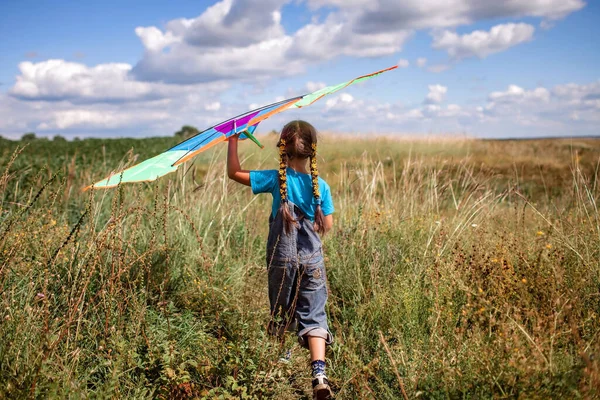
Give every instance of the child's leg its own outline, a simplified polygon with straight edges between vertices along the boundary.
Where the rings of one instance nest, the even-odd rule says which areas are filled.
[[[306,339],[310,351],[311,359],[312,379],[313,377],[312,383],[314,399],[321,400],[330,399],[332,394],[327,377],[326,372],[325,352],[326,340],[323,338],[315,336],[308,336]]]
[[[326,373],[325,350],[327,344],[331,344],[332,338],[328,328],[325,306],[327,298],[327,291],[324,264],[321,257],[301,266],[300,288],[296,305],[296,314],[298,321],[298,334],[300,343],[310,351],[312,375],[312,383],[314,398],[320,400],[331,399],[331,390]]]
[[[325,361],[325,354],[326,342],[324,338],[312,336],[307,337],[308,342],[308,346],[310,351],[311,361],[321,360]]]

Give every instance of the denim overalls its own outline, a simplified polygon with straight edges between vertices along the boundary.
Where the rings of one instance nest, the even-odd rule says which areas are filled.
[[[270,217],[269,223],[270,227],[267,245],[268,286],[271,314],[269,325],[269,333],[275,335],[282,336],[285,330],[292,331],[297,330],[298,340],[302,346],[307,347],[306,336],[314,336],[324,338],[327,344],[331,344],[333,339],[328,327],[325,306],[328,295],[327,291],[326,278],[321,239],[318,234],[314,231],[313,222],[306,218],[299,208],[289,201],[287,204],[293,217],[298,221],[298,226],[286,234],[284,230],[284,220],[279,210],[274,218]]]

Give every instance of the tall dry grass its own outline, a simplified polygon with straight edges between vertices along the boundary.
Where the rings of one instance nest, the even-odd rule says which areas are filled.
[[[331,184],[336,208],[334,230],[325,240],[329,295],[328,314],[336,342],[328,352],[329,374],[339,398],[401,398],[403,389],[408,397],[438,398],[543,397],[594,398],[600,383],[600,301],[599,140],[506,142],[465,140],[453,141],[336,140],[325,138],[319,161],[323,177]],[[296,345],[290,364],[279,364],[280,353],[295,342],[291,337],[284,344],[267,336],[265,326],[269,318],[264,257],[270,200],[226,179],[223,151],[206,153],[195,163],[155,183],[123,186],[111,191],[81,193],[79,189],[109,172],[122,156],[122,166],[132,162],[136,153],[127,151],[133,144],[141,159],[168,146],[167,138],[144,141],[84,141],[77,143],[33,143],[15,153],[15,143],[3,142],[0,227],[0,398],[56,397],[143,398],[310,398],[307,354]],[[270,147],[262,153],[244,144],[243,165],[249,168],[275,168],[277,164],[273,139],[266,139]]]

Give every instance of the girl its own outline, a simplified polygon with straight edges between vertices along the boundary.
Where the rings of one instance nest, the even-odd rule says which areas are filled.
[[[332,228],[334,210],[330,189],[326,182],[318,176],[317,163],[317,133],[312,125],[304,121],[292,121],[283,128],[278,143],[280,162],[279,170],[267,170],[249,171],[241,169],[237,149],[238,136],[229,137],[227,166],[229,178],[251,187],[254,194],[271,192],[273,199],[272,212],[269,221],[270,226],[267,247],[268,286],[271,314],[271,319],[268,327],[269,333],[281,337],[286,330],[296,330],[300,344],[310,350],[313,392],[316,399],[330,399],[331,391],[325,372],[325,347],[332,343],[332,336],[328,328],[325,310],[327,292],[324,262],[320,236]],[[310,173],[307,169],[307,163],[310,159]]]

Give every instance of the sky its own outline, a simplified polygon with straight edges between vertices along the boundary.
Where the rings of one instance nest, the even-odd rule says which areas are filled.
[[[89,2],[75,1],[21,0],[0,3],[0,136],[15,139],[30,131],[40,136],[87,137],[142,137],[171,135],[183,125],[193,125],[201,129],[256,107],[341,82],[394,65],[399,68],[324,99],[307,108],[285,112],[262,123],[257,132],[279,129],[289,119],[305,119],[321,131],[367,135],[394,134],[417,136],[455,135],[491,138],[523,137],[600,136],[600,2],[589,0],[273,0],[170,1],[142,0]]]

